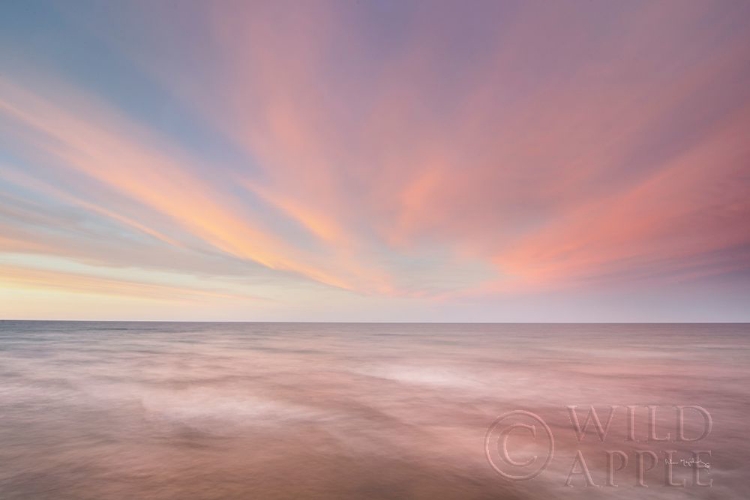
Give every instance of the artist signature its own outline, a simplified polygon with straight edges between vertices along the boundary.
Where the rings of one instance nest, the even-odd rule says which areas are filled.
[[[668,459],[665,459],[665,464],[670,465],[681,465],[684,467],[689,467],[696,466],[697,468],[710,469],[710,464],[703,461],[699,459],[698,460],[694,459],[682,459],[676,462],[674,462]]]

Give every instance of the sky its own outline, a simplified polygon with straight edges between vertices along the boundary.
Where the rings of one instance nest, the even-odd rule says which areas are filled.
[[[430,1],[271,1],[47,2],[11,0],[0,3],[0,318],[239,321],[656,322],[750,321],[750,2]]]

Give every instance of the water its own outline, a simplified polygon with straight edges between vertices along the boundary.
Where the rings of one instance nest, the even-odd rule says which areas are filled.
[[[235,324],[0,321],[0,499],[274,499],[278,498],[373,499],[692,498],[745,499],[750,488],[750,442],[746,434],[750,397],[750,325],[514,325],[404,324]],[[485,447],[488,428],[499,415],[519,409],[535,413],[549,426],[555,445],[554,456],[537,478],[511,482],[491,468]],[[609,405],[634,406],[637,441],[628,441],[626,409],[617,408],[603,443],[591,427],[579,443],[566,405],[580,405],[581,424],[591,403],[605,422]],[[675,442],[675,405],[699,405],[708,412],[714,427],[700,442]],[[534,467],[542,463],[539,443],[521,430],[509,439],[510,454],[517,462],[537,456]],[[698,481],[714,480],[710,488],[691,484],[696,465],[676,465],[694,449],[712,450]],[[630,462],[615,477],[618,488],[607,487],[606,451],[621,450]],[[643,476],[648,488],[638,487],[638,451],[653,450],[659,463]],[[687,409],[684,417],[686,437],[698,437],[706,424],[697,410]],[[673,481],[686,480],[685,487],[665,486],[664,450],[674,450]],[[655,406],[656,438],[671,432],[671,442],[647,441],[648,411],[643,405]],[[586,487],[585,475],[569,473],[579,450],[597,487]],[[490,433],[489,455],[500,467],[497,436]]]

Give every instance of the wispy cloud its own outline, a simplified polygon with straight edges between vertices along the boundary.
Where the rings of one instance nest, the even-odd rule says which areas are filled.
[[[257,297],[268,285],[294,288],[294,301],[330,289],[369,299],[375,311],[383,298],[418,300],[460,310],[469,300],[549,293],[656,286],[669,287],[749,273],[750,151],[745,131],[750,127],[749,7],[741,3],[487,4],[466,9],[438,2],[429,11],[405,4],[388,11],[377,4],[217,2],[181,5],[174,24],[162,20],[176,5],[103,6],[87,11],[60,6],[61,32],[71,28],[104,45],[113,61],[101,62],[82,44],[69,47],[84,60],[112,68],[124,82],[103,84],[83,69],[60,70],[43,45],[0,79],[0,138],[9,155],[0,159],[0,250],[12,254],[54,255],[107,268],[129,265],[146,273],[164,269],[214,280],[245,279]],[[12,273],[17,284],[28,271],[31,283],[83,283],[84,278],[42,278],[21,267]],[[118,288],[95,280],[78,287]],[[28,67],[43,80],[30,81]],[[22,53],[7,47],[2,57]]]

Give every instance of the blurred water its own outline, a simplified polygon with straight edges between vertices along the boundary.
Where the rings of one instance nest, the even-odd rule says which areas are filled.
[[[750,325],[485,325],[437,324],[235,324],[0,321],[0,499],[123,499],[428,498],[432,499],[621,498],[746,498],[750,491],[750,441],[746,436],[750,394]],[[566,405],[611,405],[658,405],[660,437],[674,427],[664,406],[699,405],[709,411],[714,424],[710,435],[699,443],[625,442],[624,413],[616,413],[606,443],[598,442],[592,428],[580,444],[576,439]],[[513,483],[493,471],[485,455],[485,433],[497,416],[517,408],[535,412],[551,426],[557,449],[548,469],[532,480]],[[663,464],[646,473],[648,488],[637,488],[635,450],[710,450],[710,488],[691,485],[689,468],[674,471],[689,479],[684,488],[664,486]],[[605,488],[606,452],[616,448],[631,456],[628,466],[617,473],[618,488]],[[564,486],[577,450],[583,450],[596,487],[586,487],[583,475],[573,475],[572,486]],[[639,439],[645,430],[646,409],[637,409]],[[694,437],[697,422],[692,414],[687,427]]]

